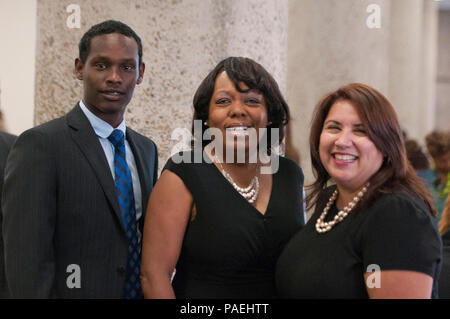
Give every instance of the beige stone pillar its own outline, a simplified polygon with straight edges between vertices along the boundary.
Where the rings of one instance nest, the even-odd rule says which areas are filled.
[[[422,104],[417,111],[422,113],[420,117],[424,119],[423,125],[417,124],[420,128],[418,135],[421,140],[432,130],[436,127],[437,86],[436,82],[438,62],[438,49],[439,45],[438,38],[438,13],[436,1],[425,1],[423,13],[424,20],[422,38],[422,47],[423,53],[422,57],[423,63],[423,73],[421,78],[423,83],[424,93],[422,97]],[[447,57],[450,61],[450,54],[447,50]],[[450,119],[449,115],[446,119]]]
[[[362,82],[370,85],[386,93],[388,88],[389,62],[389,14],[390,10],[389,1],[343,0],[307,0],[301,1],[291,0],[289,4],[288,66],[287,79],[287,92],[288,102],[292,110],[292,131],[294,145],[298,148],[301,154],[301,162],[306,178],[306,183],[312,182],[313,178],[310,165],[309,145],[308,141],[311,117],[315,105],[324,94],[350,82]],[[368,6],[373,3],[377,3],[381,11],[381,28],[368,28],[366,21],[370,14],[366,11]]]
[[[290,106],[293,110],[293,142],[299,148],[307,181],[313,181],[310,165],[308,137],[309,133],[309,126],[313,109],[318,100],[326,93],[350,82],[362,82],[372,86],[379,90],[389,98],[398,113],[401,124],[411,137],[420,139],[433,128],[434,120],[436,57],[436,6],[433,0],[348,0],[344,1],[332,0],[305,0],[301,1],[291,0],[289,6],[288,64],[287,81],[287,94]],[[370,9],[369,5],[375,5],[380,9],[381,23],[380,28],[369,28],[366,21],[374,13]]]
[[[388,97],[396,109],[402,126],[407,132],[410,137],[421,140],[434,127],[435,91],[437,32],[437,9],[433,0],[397,0],[391,2],[391,18],[390,59],[389,63],[390,69]]]
[[[288,0],[236,0],[228,1],[206,0],[165,1],[157,0],[109,0],[99,1],[83,0],[71,1],[38,0],[38,19],[36,71],[36,100],[35,123],[39,124],[67,112],[81,97],[81,85],[76,79],[73,73],[73,61],[78,54],[77,45],[83,33],[92,25],[107,19],[120,20],[130,25],[142,38],[144,49],[143,61],[147,64],[143,83],[137,87],[126,114],[127,124],[154,140],[158,146],[160,154],[160,169],[169,156],[172,147],[179,142],[170,140],[173,129],[183,127],[190,129],[192,116],[192,98],[200,82],[213,67],[223,58],[231,55],[238,56],[248,56],[258,61],[270,71],[284,88],[285,84]],[[81,29],[69,29],[65,22],[70,14],[66,12],[66,7],[72,3],[79,4],[81,11]]]
[[[438,44],[439,42],[438,59],[437,84],[437,93],[436,114],[435,118],[436,124],[436,128],[442,130],[450,130],[450,41],[447,39],[450,39],[450,10],[443,10],[439,12],[439,30],[438,32],[439,36]]]

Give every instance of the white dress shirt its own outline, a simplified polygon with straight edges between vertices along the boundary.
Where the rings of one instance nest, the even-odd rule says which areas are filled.
[[[113,179],[115,178],[114,163],[114,156],[115,150],[113,144],[107,139],[114,129],[119,129],[124,133],[125,141],[125,145],[126,161],[131,172],[135,204],[136,219],[138,220],[142,215],[142,197],[139,177],[133,153],[126,138],[126,129],[125,118],[118,127],[114,128],[108,123],[104,121],[92,113],[85,105],[82,100],[79,103],[81,109],[88,119],[98,137],[105,154]]]

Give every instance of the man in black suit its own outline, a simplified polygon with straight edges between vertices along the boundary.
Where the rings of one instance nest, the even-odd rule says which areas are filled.
[[[4,171],[8,155],[11,148],[13,144],[17,137],[17,136],[1,131],[0,132],[0,195],[2,190],[3,186]],[[1,228],[0,229],[0,299],[4,299],[9,297],[6,282],[4,268],[3,238]],[[2,222],[2,214],[0,208],[0,226]]]
[[[142,82],[145,66],[142,60],[142,47],[140,39],[131,28],[120,22],[109,20],[94,26],[82,37],[79,46],[79,57],[75,61],[75,69],[78,79],[83,81],[83,98],[71,111],[64,116],[29,130],[20,135],[10,153],[6,167],[3,194],[3,226],[5,253],[6,278],[12,298],[140,298],[142,293],[130,290],[139,288],[139,265],[130,263],[140,259],[140,242],[148,198],[157,177],[157,149],[152,141],[125,126],[124,112],[132,96],[135,85]]]

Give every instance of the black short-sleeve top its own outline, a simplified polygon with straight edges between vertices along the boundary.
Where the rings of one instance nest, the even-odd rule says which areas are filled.
[[[304,228],[292,237],[279,258],[276,274],[277,286],[280,296],[286,298],[368,298],[364,274],[369,271],[380,270],[407,270],[429,274],[433,279],[432,298],[438,298],[437,284],[441,265],[442,243],[435,221],[425,204],[418,197],[399,191],[381,196],[369,207],[359,212],[351,213],[341,222],[335,225],[330,231],[320,234],[315,230],[315,224],[334,188],[329,188],[318,202],[315,212]],[[339,212],[334,204],[329,211],[325,220],[329,221]],[[382,282],[375,282],[376,277],[372,277],[369,286],[382,285]]]
[[[302,200],[303,176],[301,169],[294,162],[279,156],[279,167],[277,172],[273,174],[272,190],[266,212],[262,214],[238,193],[217,168],[214,164],[203,161],[197,163],[175,162],[172,157],[164,167],[180,177],[192,195],[196,208],[195,218],[188,223],[174,277],[172,284],[177,298],[271,298],[276,297],[274,273],[276,261],[282,249],[291,236],[305,224]],[[181,153],[177,155],[187,159],[193,156]]]

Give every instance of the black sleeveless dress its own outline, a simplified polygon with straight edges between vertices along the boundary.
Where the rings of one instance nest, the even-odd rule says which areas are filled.
[[[301,169],[293,161],[280,157],[278,170],[273,176],[272,191],[266,212],[262,214],[242,197],[225,178],[215,165],[204,162],[198,163],[175,163],[172,157],[163,168],[171,171],[181,178],[193,197],[197,212],[194,219],[190,221],[187,227],[173,282],[176,298],[276,298],[274,274],[276,261],[282,249],[291,236],[305,224],[302,199],[303,175]]]

